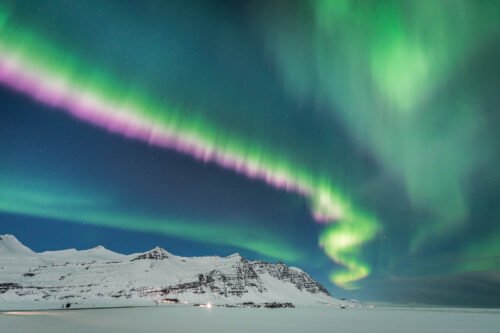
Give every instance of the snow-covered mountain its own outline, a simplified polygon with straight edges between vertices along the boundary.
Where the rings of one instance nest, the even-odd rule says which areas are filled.
[[[189,304],[208,304],[232,305],[247,303],[262,304],[272,302],[285,303],[289,302],[295,305],[315,305],[324,304],[339,305],[340,301],[331,297],[326,289],[302,270],[279,263],[274,264],[261,261],[249,261],[236,253],[227,257],[184,257],[176,256],[159,247],[144,253],[125,255],[108,250],[101,246],[86,250],[78,251],[73,249],[35,253],[21,243],[13,235],[2,235],[0,239],[0,309],[25,308],[42,308],[59,307],[68,303],[78,307],[133,305],[150,305],[154,302],[170,299]]]

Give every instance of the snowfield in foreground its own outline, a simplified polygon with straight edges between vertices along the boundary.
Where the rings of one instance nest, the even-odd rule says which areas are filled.
[[[143,333],[156,332],[242,332],[274,332],[333,332],[346,333],[353,332],[386,333],[395,332],[402,333],[457,332],[498,333],[500,325],[500,312],[492,310],[444,309],[407,309],[397,308],[351,309],[344,310],[333,307],[301,307],[294,309],[250,309],[228,308],[164,307],[79,310],[61,310],[37,312],[8,312],[0,313],[0,332],[47,333],[69,332],[76,333],[115,333],[139,332]]]

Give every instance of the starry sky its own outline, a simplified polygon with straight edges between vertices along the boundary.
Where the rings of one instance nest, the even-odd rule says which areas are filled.
[[[228,255],[236,251],[249,258],[280,261],[303,268],[337,296],[384,303],[500,307],[500,94],[500,2],[495,0],[412,0],[222,1],[54,1],[43,2],[0,1],[0,233],[11,233],[36,251],[73,247],[81,249],[100,245],[124,253],[144,251],[157,245],[179,255]]]

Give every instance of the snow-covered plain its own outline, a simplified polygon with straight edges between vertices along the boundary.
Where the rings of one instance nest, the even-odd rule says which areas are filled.
[[[172,307],[144,307],[132,308],[77,310],[64,310],[33,312],[0,312],[0,332],[47,333],[70,332],[75,333],[154,332],[282,332],[339,332],[346,333],[353,332],[386,333],[391,332],[406,333],[439,332],[496,333],[500,332],[500,312],[492,310],[460,309],[416,309],[394,308],[359,309],[340,309],[333,307],[301,307],[294,309],[261,309]]]

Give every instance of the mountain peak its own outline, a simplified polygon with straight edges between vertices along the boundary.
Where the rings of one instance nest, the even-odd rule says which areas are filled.
[[[140,260],[147,260],[145,259],[154,260],[160,260],[169,259],[172,255],[164,249],[158,246],[144,253],[143,253],[132,259],[131,260],[131,261]]]
[[[90,249],[79,251],[82,253],[87,253],[96,255],[101,256],[112,256],[110,257],[117,256],[121,256],[121,255],[108,249],[101,245],[99,245]]]
[[[227,257],[227,258],[231,258],[242,259],[244,258],[240,255],[241,254],[237,252],[232,254],[228,256]]]
[[[8,234],[4,234],[6,235],[0,235],[0,253],[3,254],[15,254],[30,255],[35,253],[27,247],[22,244],[15,236]]]
[[[17,239],[14,235],[8,234],[3,234],[5,235],[0,235],[0,241],[7,241],[12,239],[17,240]]]

